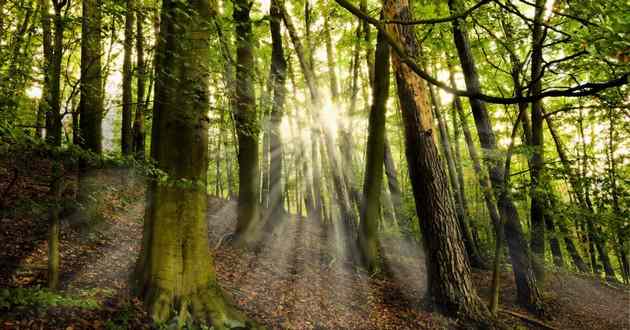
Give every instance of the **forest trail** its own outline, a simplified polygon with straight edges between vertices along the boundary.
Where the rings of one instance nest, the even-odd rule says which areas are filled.
[[[263,241],[255,253],[234,249],[223,241],[233,228],[236,220],[236,202],[210,197],[208,213],[210,245],[213,252],[219,281],[227,296],[251,317],[273,329],[435,329],[456,327],[455,322],[429,310],[422,298],[426,293],[423,264],[419,246],[412,242],[385,240],[382,245],[389,268],[396,271],[385,279],[372,277],[344,262],[344,251],[332,231],[307,218],[292,217],[282,223],[271,238]],[[122,170],[101,170],[91,177],[99,182],[100,191],[96,205],[102,222],[87,230],[81,230],[66,220],[62,228],[62,295],[96,300],[99,308],[34,306],[19,308],[0,320],[0,325],[7,329],[28,329],[43,326],[64,329],[110,328],[115,325],[125,328],[148,328],[148,320],[139,302],[129,296],[127,281],[140,247],[144,206],[144,183]],[[610,288],[598,282],[558,273],[551,278],[547,296],[556,318],[544,321],[557,329],[615,329],[630,328],[627,311],[630,301],[630,294],[626,291]],[[28,287],[45,284],[46,272],[45,217],[35,217],[31,211],[13,212],[17,219],[4,214],[0,251],[1,270],[0,287]],[[524,310],[514,305],[514,284],[508,271],[502,275],[503,286],[502,303],[504,308],[526,314]],[[21,195],[40,201],[46,192],[37,180],[27,177],[22,179],[19,188],[34,193]],[[476,272],[475,277],[483,297],[489,293],[489,273]],[[502,314],[502,319],[510,325],[537,328],[520,319]],[[28,255],[12,255],[16,251],[31,251]],[[9,268],[8,260],[20,261]]]

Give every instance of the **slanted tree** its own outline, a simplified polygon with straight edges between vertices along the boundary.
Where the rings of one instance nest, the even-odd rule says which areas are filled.
[[[217,282],[212,256],[209,252],[206,190],[208,162],[208,78],[210,58],[210,23],[216,10],[206,1],[199,0],[183,1],[171,1],[165,0],[162,5],[161,24],[156,57],[156,79],[151,156],[164,176],[150,180],[141,253],[137,261],[134,277],[136,292],[143,300],[151,317],[158,321],[166,321],[177,315],[180,323],[192,321],[209,322],[216,328],[224,328],[236,321],[244,322],[244,316],[232,308],[225,299]]]
[[[363,189],[358,237],[358,243],[364,264],[369,271],[373,273],[380,271],[380,256],[378,235],[378,219],[380,212],[380,205],[385,154],[385,137],[386,107],[389,91],[389,47],[380,32],[377,38],[377,42],[374,63],[374,82],[372,92],[372,104],[370,110],[368,122],[368,136],[366,152],[366,165]]]
[[[450,314],[459,315],[463,318],[483,323],[490,318],[489,312],[477,294],[472,282],[470,266],[466,254],[461,231],[458,224],[443,162],[438,153],[433,134],[433,120],[428,100],[428,91],[424,81],[405,64],[401,60],[398,55],[393,55],[392,60],[395,72],[398,94],[405,132],[405,148],[410,178],[426,254],[426,263],[429,280],[429,292],[437,307]],[[387,26],[389,32],[411,56],[419,56],[419,48],[413,28],[407,25],[391,24]],[[407,0],[386,0],[384,6],[385,19],[411,20],[411,11]]]

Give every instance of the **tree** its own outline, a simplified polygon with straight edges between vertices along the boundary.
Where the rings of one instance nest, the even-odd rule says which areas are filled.
[[[145,91],[146,71],[144,57],[144,37],[143,28],[144,16],[142,2],[144,0],[139,0],[138,4],[135,9],[136,17],[136,68],[137,80],[136,89],[137,93],[136,100],[136,110],[133,125],[133,131],[132,144],[133,150],[137,158],[143,159],[145,154],[145,122],[144,113],[146,106],[145,101]]]
[[[485,153],[485,158],[489,173],[489,177],[493,187],[504,228],[517,287],[518,302],[537,312],[542,310],[542,297],[533,270],[531,254],[523,233],[517,210],[510,196],[509,191],[505,185],[505,173],[500,161],[496,155],[498,154],[496,140],[487,110],[482,100],[470,98],[470,103],[478,134],[480,143]],[[467,89],[471,93],[480,93],[481,87],[469,44],[465,24],[460,18],[452,22],[454,39],[460,61],[463,71]],[[452,13],[461,12],[462,4],[456,0],[449,0],[448,4]]]
[[[272,0],[270,8],[270,28],[272,40],[272,54],[271,73],[270,77],[273,88],[273,96],[271,113],[270,146],[271,150],[270,165],[270,192],[269,196],[271,211],[270,221],[277,221],[282,217],[284,208],[284,197],[282,182],[283,160],[283,148],[281,138],[281,130],[280,126],[283,115],[283,109],[285,101],[286,89],[286,62],[282,42],[281,26],[282,22],[282,13],[281,9],[284,5],[281,0]]]
[[[434,141],[431,109],[428,103],[428,92],[425,83],[395,54],[392,58],[395,71],[398,95],[405,129],[405,148],[412,187],[426,254],[426,263],[429,276],[429,290],[436,305],[447,313],[461,315],[465,318],[483,322],[489,318],[488,311],[477,294],[472,282],[470,267],[466,254],[460,229],[457,220],[444,166]],[[388,30],[406,50],[410,54],[419,55],[419,49],[412,27],[403,25],[387,25]],[[406,0],[386,0],[384,6],[385,19],[411,20],[409,5]]]
[[[372,93],[372,103],[369,116],[368,137],[366,153],[366,166],[363,189],[363,199],[361,207],[358,241],[364,264],[370,272],[380,272],[380,261],[379,244],[377,235],[378,229],[378,218],[380,211],[380,198],[382,188],[385,153],[385,123],[386,107],[389,91],[389,47],[382,34],[378,34],[374,63],[374,81]]]
[[[101,0],[82,0],[81,61],[80,102],[80,142],[82,147],[97,154],[102,153],[102,132],[103,100],[101,62]]]
[[[531,221],[532,225],[531,246],[533,254],[534,268],[537,279],[544,284],[545,227],[544,193],[543,190],[545,186],[543,176],[544,159],[543,132],[542,101],[539,99],[531,103],[531,145],[533,149],[533,153],[530,162],[531,184]],[[545,0],[536,0],[536,5],[532,36],[531,93],[535,95],[541,94],[542,84],[543,44],[546,33],[543,29],[542,23],[545,5]]]
[[[236,69],[235,96],[236,107],[235,120],[238,139],[239,195],[236,234],[236,242],[247,245],[254,242],[260,219],[259,192],[260,172],[258,165],[258,139],[260,128],[257,121],[255,96],[253,83],[254,75],[254,63],[252,27],[250,12],[253,1],[249,0],[233,0],[234,8],[233,16],[235,23],[235,33],[237,50]]]
[[[141,253],[136,264],[134,282],[137,293],[144,301],[150,315],[157,321],[165,321],[178,314],[180,325],[191,320],[210,322],[218,329],[235,320],[244,321],[244,316],[233,309],[226,301],[217,283],[212,257],[209,253],[208,236],[206,184],[208,164],[208,69],[206,64],[210,61],[209,41],[210,37],[209,26],[215,10],[207,1],[163,1],[156,61],[156,82],[151,155],[164,176],[150,181]]]
[[[134,0],[126,0],[124,38],[123,61],[122,96],[122,114],[121,137],[121,151],[123,155],[131,155],[133,146],[132,115],[133,110],[132,87],[132,63],[133,35],[133,31],[135,8]]]

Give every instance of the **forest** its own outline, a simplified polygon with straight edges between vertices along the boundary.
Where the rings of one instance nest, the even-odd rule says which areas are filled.
[[[630,2],[615,0],[0,0],[0,329],[630,329]]]

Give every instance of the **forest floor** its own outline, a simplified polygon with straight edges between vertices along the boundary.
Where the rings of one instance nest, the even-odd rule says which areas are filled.
[[[127,283],[137,255],[142,234],[142,221],[144,206],[144,182],[126,170],[113,169],[94,171],[90,178],[99,187],[90,204],[97,219],[87,222],[72,212],[64,212],[61,231],[61,289],[57,293],[41,289],[46,286],[47,209],[50,162],[43,160],[16,164],[14,160],[0,159],[0,297],[0,329],[128,329],[151,328],[150,322],[139,301],[130,295]],[[210,253],[214,254],[218,279],[227,296],[250,317],[272,329],[437,329],[462,327],[456,321],[430,311],[423,298],[426,294],[426,279],[421,250],[417,243],[394,238],[381,241],[389,276],[374,278],[344,262],[346,252],[333,232],[308,219],[291,217],[270,237],[261,243],[256,252],[237,250],[223,243],[235,224],[236,202],[209,197]],[[514,304],[515,288],[510,272],[502,273],[502,307],[525,318],[503,312],[499,316],[510,328],[555,329],[630,329],[630,290],[614,287],[597,280],[560,272],[550,272],[545,289],[548,316],[542,321],[547,327],[528,322],[524,318],[537,319]],[[475,271],[474,278],[484,299],[489,295],[490,272]],[[65,197],[72,199],[76,191],[75,176],[70,172]]]

